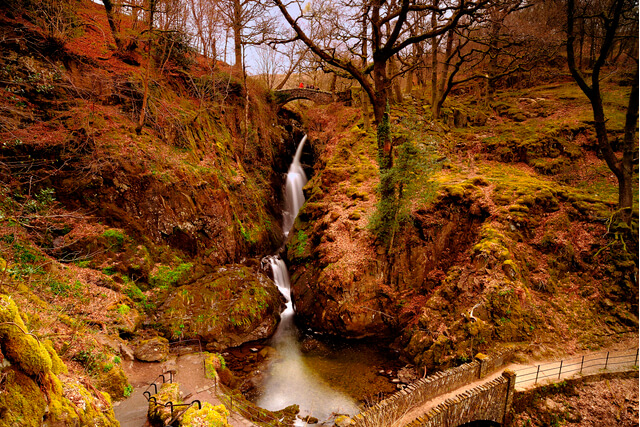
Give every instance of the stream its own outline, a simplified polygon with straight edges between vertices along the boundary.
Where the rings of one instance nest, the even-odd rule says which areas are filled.
[[[300,415],[314,417],[321,421],[330,419],[333,414],[353,414],[359,411],[354,399],[343,393],[334,389],[308,366],[301,350],[298,330],[294,322],[294,309],[291,299],[289,274],[285,262],[279,257],[275,255],[264,258],[269,262],[275,283],[287,301],[285,310],[281,315],[281,320],[276,331],[267,344],[276,349],[276,357],[270,361],[262,383],[258,387],[258,397],[256,403],[260,406],[270,410],[278,410],[293,404],[298,404],[301,410]],[[283,233],[286,240],[298,213],[305,200],[303,188],[308,180],[300,163],[303,148],[307,138],[306,134],[300,142],[287,174],[285,190],[285,207],[283,213]],[[307,425],[302,419],[297,419],[296,426]]]
[[[390,358],[365,343],[323,342],[299,330],[294,321],[295,314],[290,292],[290,280],[286,264],[278,255],[264,257],[263,263],[270,266],[275,283],[286,299],[287,303],[276,332],[265,344],[275,350],[275,356],[269,360],[266,370],[256,384],[255,403],[264,408],[275,411],[294,404],[299,405],[300,411],[295,426],[306,426],[305,417],[315,417],[321,425],[332,425],[336,415],[354,415],[360,411],[358,403],[376,393],[394,391],[387,378],[381,375],[379,368],[390,364]],[[307,178],[299,161],[307,138],[306,134],[300,142],[287,174],[285,190],[285,207],[283,213],[283,231],[285,242],[298,213],[305,200],[303,190]]]

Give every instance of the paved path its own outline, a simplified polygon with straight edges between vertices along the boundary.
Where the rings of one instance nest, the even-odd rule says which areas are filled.
[[[427,413],[436,406],[451,398],[499,377],[505,369],[510,369],[516,372],[516,390],[521,391],[575,376],[587,374],[592,374],[604,371],[604,366],[607,366],[606,371],[611,372],[628,370],[637,364],[638,349],[624,350],[592,353],[581,356],[569,357],[561,361],[543,362],[535,362],[530,365],[518,364],[511,364],[477,381],[470,383],[451,392],[441,395],[407,411],[402,418],[393,423],[392,427],[400,427]]]
[[[545,362],[536,362],[525,366],[519,365],[512,365],[508,367],[517,373],[516,381],[516,390],[520,391],[533,388],[542,384],[546,384],[580,375],[588,374],[592,374],[604,371],[605,367],[607,372],[625,371],[632,367],[637,365],[638,349],[620,350],[608,352],[598,352],[586,354],[582,356],[567,357],[561,361]]]
[[[147,417],[148,402],[142,394],[147,388],[148,384],[164,372],[171,370],[175,370],[174,382],[178,382],[185,402],[190,402],[194,400],[198,400],[216,405],[223,404],[217,396],[214,381],[205,377],[204,372],[203,355],[195,353],[180,356],[167,362],[161,363],[124,362],[124,368],[130,382],[134,387],[131,397],[114,405],[115,414],[122,427],[139,427],[148,426]],[[231,413],[228,420],[230,427],[255,427],[253,423],[236,413]]]

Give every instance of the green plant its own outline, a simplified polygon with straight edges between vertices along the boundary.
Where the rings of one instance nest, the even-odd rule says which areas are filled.
[[[123,395],[124,395],[125,399],[126,398],[130,397],[133,391],[133,386],[129,384],[125,387]]]
[[[119,230],[115,229],[109,229],[104,231],[102,235],[107,241],[109,245],[117,250],[121,249],[125,241],[126,235]]]
[[[116,270],[114,266],[109,266],[102,269],[103,274],[110,276],[116,274],[117,271]]]
[[[168,266],[159,266],[157,273],[150,277],[150,284],[166,290],[168,287],[177,285],[181,279],[183,279],[190,271],[193,265],[192,263],[182,263],[173,269]]]
[[[127,315],[130,311],[130,307],[126,304],[120,304],[117,308],[117,312],[122,315]]]
[[[296,253],[298,256],[302,256],[304,254],[306,247],[308,239],[308,235],[303,231],[305,230],[299,230],[297,234],[297,238]]]

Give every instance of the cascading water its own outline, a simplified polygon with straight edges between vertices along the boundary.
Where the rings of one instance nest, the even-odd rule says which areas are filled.
[[[355,401],[348,396],[333,389],[306,364],[298,340],[299,333],[294,323],[294,308],[291,300],[289,275],[286,265],[282,259],[276,255],[265,257],[271,268],[276,285],[287,300],[286,309],[281,315],[281,320],[275,333],[269,343],[277,352],[277,356],[271,361],[263,383],[260,387],[260,396],[257,401],[258,405],[270,410],[279,410],[293,404],[299,404],[301,415],[309,415],[321,420],[329,420],[334,413],[352,414],[358,411]],[[283,230],[286,238],[305,199],[302,189],[307,180],[300,164],[302,148],[307,138],[305,134],[298,147],[287,176],[285,195],[285,206]],[[304,426],[308,424],[297,418],[295,426]]]
[[[303,147],[307,137],[305,134],[298,146],[293,160],[290,166],[287,174],[285,190],[285,208],[283,214],[283,230],[285,239],[287,238],[298,212],[302,206],[305,200],[304,194],[302,189],[308,180],[300,163]]]

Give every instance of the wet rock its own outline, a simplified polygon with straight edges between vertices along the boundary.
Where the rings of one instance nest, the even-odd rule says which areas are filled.
[[[316,418],[311,416],[304,416],[306,417],[302,417],[301,420],[308,424],[316,424],[320,421]]]
[[[354,421],[348,416],[344,415],[340,415],[335,418],[334,425],[336,427],[348,427],[354,425]]]
[[[312,351],[326,351],[327,349],[325,344],[318,340],[310,337],[306,337],[302,342],[300,348],[303,353],[308,353]]]
[[[244,343],[269,337],[275,331],[284,302],[283,298],[274,284],[263,272],[240,264],[221,266],[212,273],[204,276],[189,284],[176,288],[160,306],[158,312],[158,322],[164,335],[173,339],[199,339],[207,343],[205,349],[218,352],[230,347],[236,347]]]
[[[274,348],[269,346],[265,346],[265,347],[261,349],[258,353],[258,356],[262,359],[266,359],[272,357],[277,354],[277,352]]]
[[[398,371],[398,377],[399,381],[405,384],[409,384],[414,382],[420,377],[414,367],[406,366],[404,367]]]
[[[162,337],[155,337],[148,340],[143,340],[138,343],[134,353],[135,358],[141,361],[150,362],[156,362],[165,360],[169,353],[169,344],[168,340]]]

